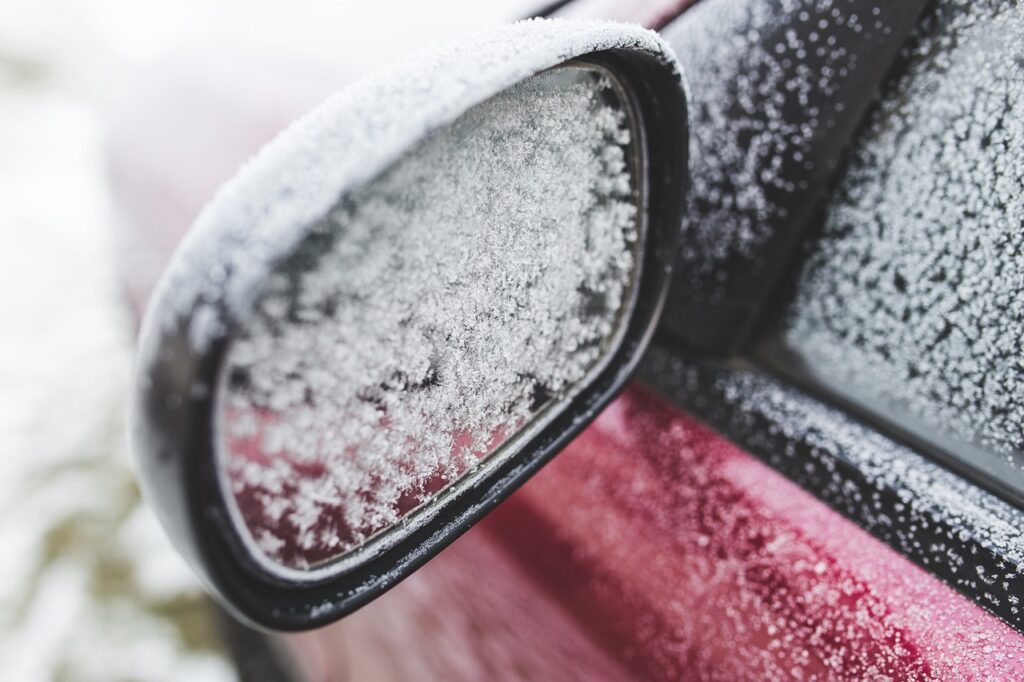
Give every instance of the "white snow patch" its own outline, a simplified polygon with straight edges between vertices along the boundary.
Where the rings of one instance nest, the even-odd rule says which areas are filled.
[[[532,19],[510,24],[419,54],[352,84],[291,125],[247,163],[233,179],[224,185],[199,217],[156,288],[141,338],[141,368],[152,362],[159,330],[172,328],[204,307],[224,305],[237,319],[247,316],[252,294],[269,275],[276,259],[300,242],[308,230],[334,206],[341,192],[371,181],[426,135],[449,124],[472,106],[538,72],[584,54],[609,49],[630,49],[653,54],[671,66],[677,64],[669,46],[654,32],[635,26],[611,22]],[[193,329],[192,338],[196,348],[202,350],[219,328],[204,324]]]

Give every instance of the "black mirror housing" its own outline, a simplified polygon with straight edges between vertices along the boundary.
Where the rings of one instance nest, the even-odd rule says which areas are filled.
[[[284,131],[227,183],[200,216],[156,290],[142,329],[130,436],[143,490],[177,547],[216,596],[240,619],[267,629],[300,631],[336,620],[375,598],[434,556],[523,483],[580,432],[623,387],[632,374],[657,325],[666,297],[686,195],[688,136],[685,86],[674,56],[656,34],[636,27],[609,23],[530,20],[434,52],[361,81],[332,98]],[[637,205],[644,227],[632,308],[606,361],[508,456],[452,491],[438,507],[415,522],[402,523],[402,532],[352,561],[298,579],[269,569],[256,558],[233,517],[218,462],[218,404],[228,351],[276,268],[295,254],[322,217],[346,197],[392,168],[418,143],[492,97],[536,75],[567,64],[596,68],[612,75],[621,87],[633,118],[642,188]]]

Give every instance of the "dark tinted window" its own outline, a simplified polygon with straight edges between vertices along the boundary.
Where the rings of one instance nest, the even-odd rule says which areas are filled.
[[[968,445],[976,467],[1024,491],[1021,463],[1024,450],[1024,88],[1024,7],[1015,2],[944,0],[933,7],[903,54],[902,64],[854,146],[846,172],[828,206],[822,234],[804,268],[782,332],[786,346],[795,351],[811,373],[891,419],[915,424],[935,435]]]

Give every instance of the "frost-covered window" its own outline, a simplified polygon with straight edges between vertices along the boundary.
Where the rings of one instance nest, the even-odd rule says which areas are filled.
[[[988,449],[994,465],[1020,468],[1017,454],[1024,450],[1024,6],[1010,1],[945,0],[936,5],[905,52],[906,71],[892,84],[854,149],[849,169],[830,204],[822,238],[803,274],[784,335],[814,371],[922,421],[932,429]]]
[[[733,2],[713,0],[697,3],[663,31],[677,53],[690,86],[690,161],[691,181],[683,246],[675,276],[688,295],[707,295],[712,301],[725,294],[731,270],[744,261],[744,268],[759,271],[767,264],[760,258],[766,244],[792,219],[788,206],[808,192],[809,173],[822,137],[834,134],[837,98],[845,81],[856,72],[858,51],[867,43],[878,17],[871,14],[859,15],[853,3],[786,0],[775,2]]]
[[[222,386],[220,419],[222,479],[243,535],[273,564],[299,570],[315,567],[357,549],[457,482],[466,480],[544,422],[553,405],[570,398],[616,346],[638,277],[639,228],[635,133],[619,87],[603,71],[573,65],[538,75],[470,110],[449,127],[433,134],[375,181],[341,199],[265,286],[254,313],[229,349]]]

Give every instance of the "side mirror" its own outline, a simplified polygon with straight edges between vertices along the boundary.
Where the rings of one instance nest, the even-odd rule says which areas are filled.
[[[656,34],[626,25],[533,20],[512,25],[368,78],[336,95],[282,133],[228,182],[200,215],[153,296],[141,335],[131,435],[143,488],[175,543],[208,585],[237,616],[265,628],[296,630],[334,621],[374,598],[432,557],[524,482],[598,414],[630,377],[656,325],[666,292],[686,192],[687,116],[684,88],[675,58]]]

